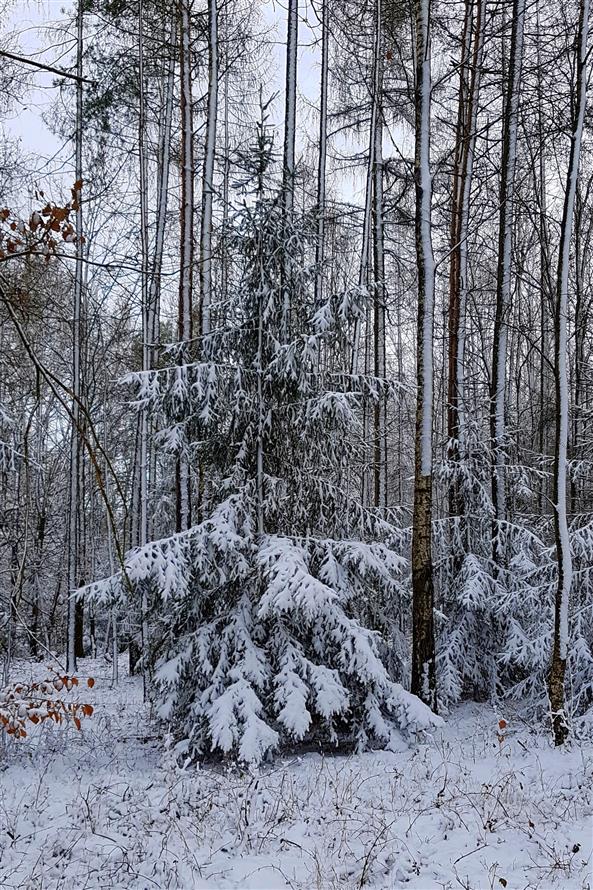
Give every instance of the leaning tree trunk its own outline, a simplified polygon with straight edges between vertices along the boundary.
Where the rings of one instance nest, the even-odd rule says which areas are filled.
[[[437,706],[434,625],[434,591],[431,543],[432,499],[433,356],[435,267],[432,244],[431,219],[430,128],[431,76],[430,46],[429,42],[430,0],[416,0],[415,141],[415,231],[418,289],[417,341],[417,394],[415,444],[415,465],[412,549],[413,613],[412,691],[435,711]]]
[[[508,87],[505,106],[500,197],[499,238],[495,323],[494,327],[490,417],[492,458],[492,496],[493,510],[492,555],[494,564],[497,568],[501,561],[503,523],[506,517],[505,490],[506,460],[505,448],[506,370],[509,319],[511,310],[511,265],[513,212],[521,72],[523,55],[523,40],[525,13],[525,0],[514,0],[509,69]]]
[[[554,366],[556,397],[556,425],[553,492],[555,537],[558,573],[555,608],[553,651],[549,680],[549,696],[555,744],[560,745],[565,741],[568,731],[565,710],[564,682],[568,649],[568,624],[569,602],[572,578],[572,565],[567,514],[567,456],[569,421],[569,403],[567,358],[568,292],[570,248],[573,226],[575,201],[586,101],[586,73],[589,14],[589,0],[581,0],[577,54],[576,110],[571,137],[571,147],[564,202],[559,253],[556,294],[555,331],[555,361]]]

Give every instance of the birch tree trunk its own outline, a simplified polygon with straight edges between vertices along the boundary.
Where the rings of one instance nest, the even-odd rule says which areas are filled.
[[[502,553],[502,528],[506,515],[506,494],[505,487],[506,465],[505,443],[506,421],[506,371],[509,319],[511,311],[511,272],[513,215],[521,75],[523,55],[525,8],[525,0],[513,0],[513,11],[508,86],[505,104],[500,199],[498,261],[497,276],[496,311],[494,328],[490,415],[492,458],[492,492],[493,514],[492,555],[495,566],[500,564]]]
[[[437,706],[434,625],[434,589],[431,540],[432,510],[432,438],[433,416],[433,340],[435,271],[431,227],[430,117],[431,89],[430,26],[430,0],[416,0],[415,11],[416,26],[415,93],[415,229],[418,289],[417,344],[417,399],[416,412],[414,500],[412,542],[413,620],[413,638],[411,690],[436,712]]]
[[[567,357],[569,263],[581,145],[586,106],[587,52],[589,21],[589,0],[581,0],[579,19],[576,74],[576,104],[571,139],[571,146],[563,211],[557,275],[555,324],[555,356],[554,369],[556,396],[556,418],[553,490],[555,535],[558,575],[555,605],[553,652],[549,680],[549,697],[555,745],[560,745],[565,741],[568,731],[565,709],[564,685],[569,635],[569,603],[572,580],[572,564],[567,515],[567,457],[569,422],[569,403]]]

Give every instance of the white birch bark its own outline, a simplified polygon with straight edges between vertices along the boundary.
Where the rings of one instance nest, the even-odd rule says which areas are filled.
[[[586,105],[587,67],[587,49],[589,22],[589,0],[581,0],[577,55],[576,111],[571,138],[571,145],[563,212],[557,276],[555,334],[556,432],[554,471],[554,513],[558,579],[555,604],[554,640],[549,692],[555,742],[562,745],[568,732],[564,710],[564,680],[569,638],[569,604],[573,572],[567,513],[567,458],[569,423],[569,401],[567,360],[568,338],[568,295],[570,254],[581,147]]]

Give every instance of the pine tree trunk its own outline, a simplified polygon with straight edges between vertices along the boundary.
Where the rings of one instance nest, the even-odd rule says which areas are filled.
[[[416,0],[415,143],[415,231],[418,287],[417,348],[417,401],[416,412],[414,502],[412,544],[413,615],[412,691],[436,712],[437,704],[434,625],[434,588],[431,541],[432,507],[433,355],[434,297],[435,275],[431,226],[430,119],[431,85],[431,67],[429,38],[430,0]]]
[[[82,169],[82,137],[83,92],[82,75],[83,34],[83,17],[84,7],[83,0],[79,0],[77,14],[77,66],[76,99],[75,170],[77,190],[76,219],[76,254],[72,332],[72,419],[70,462],[68,575],[67,642],[66,664],[67,672],[73,674],[76,670],[76,606],[73,595],[78,586],[79,560],[79,522],[80,500],[79,487],[80,465],[80,432],[81,358],[81,328],[83,273],[83,228],[81,187],[83,178]]]

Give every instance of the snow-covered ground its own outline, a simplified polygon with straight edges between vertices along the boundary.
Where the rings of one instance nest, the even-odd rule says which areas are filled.
[[[487,706],[465,706],[454,713],[431,745],[394,753],[379,752],[356,756],[322,757],[316,754],[281,758],[272,766],[250,772],[190,767],[180,771],[166,752],[165,739],[143,705],[140,682],[126,677],[123,661],[120,684],[112,689],[106,664],[82,661],[79,677],[95,676],[95,688],[75,690],[80,700],[94,704],[95,712],[79,733],[72,727],[43,726],[25,741],[11,742],[3,749],[0,777],[0,888],[107,888],[211,888],[332,890],[336,888],[465,888],[471,890],[486,888],[591,888],[591,862],[593,747],[570,746],[566,751],[554,750],[546,737],[535,734],[508,714],[502,743],[497,736],[499,715]]]

